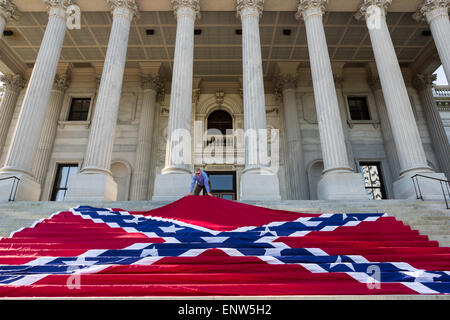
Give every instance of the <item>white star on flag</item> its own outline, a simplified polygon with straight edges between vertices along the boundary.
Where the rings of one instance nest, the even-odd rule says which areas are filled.
[[[174,224],[169,227],[159,227],[163,232],[168,233],[177,233],[175,232],[183,229],[185,228],[177,228]]]
[[[67,265],[73,267],[70,269],[74,270],[73,269],[81,268],[85,266],[89,266],[94,265],[97,261],[92,260],[88,261],[87,262],[84,256],[80,256],[74,261],[61,261]]]
[[[132,219],[127,222],[132,223],[138,224],[139,222],[139,217],[134,216],[133,219]]]
[[[430,273],[432,272],[427,272],[424,270],[417,270],[415,271],[402,271],[403,273],[407,275],[415,278],[415,282],[434,282],[434,278],[442,276],[440,274]]]
[[[140,256],[142,257],[153,256],[159,256],[158,251],[154,246],[152,248],[148,249],[144,249],[141,254]]]
[[[349,216],[345,213],[343,213],[342,216],[343,220],[347,219],[348,217]],[[353,219],[358,220],[358,218],[356,217],[350,217]]]
[[[342,264],[348,267],[354,271],[355,271],[354,266],[350,263],[343,263],[342,260],[341,256],[338,256],[338,257],[335,263],[331,263],[330,265],[330,269],[334,268],[334,267],[339,265]]]
[[[275,231],[271,231],[267,225],[263,231],[261,231],[260,236],[264,235],[268,233],[274,235],[272,236],[277,236],[276,232]]]

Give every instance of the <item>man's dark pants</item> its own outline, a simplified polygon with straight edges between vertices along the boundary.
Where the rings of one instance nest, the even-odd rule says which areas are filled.
[[[198,196],[203,189],[203,195],[207,195],[207,193],[206,186],[200,186],[197,182],[196,187],[194,191],[194,195]],[[208,181],[210,191],[212,190],[211,185],[211,181]]]

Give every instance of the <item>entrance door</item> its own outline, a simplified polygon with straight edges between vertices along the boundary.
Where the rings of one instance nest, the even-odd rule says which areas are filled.
[[[383,180],[383,176],[381,168],[381,162],[360,162],[360,170],[362,175],[364,179],[366,191],[374,200],[378,200],[387,199],[386,195],[385,188]]]
[[[212,193],[215,197],[217,197],[229,200],[236,200],[236,173],[232,171],[228,172],[220,171],[209,171],[205,173],[207,173],[210,180],[211,181]]]

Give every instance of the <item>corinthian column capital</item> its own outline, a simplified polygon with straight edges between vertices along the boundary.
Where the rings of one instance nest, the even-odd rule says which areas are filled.
[[[250,15],[261,17],[263,13],[264,4],[264,0],[237,0],[237,12],[238,16],[242,16],[241,17]]]
[[[160,96],[164,94],[164,82],[162,78],[159,74],[153,74],[149,75],[144,75],[141,77],[141,81],[142,87],[144,90],[151,90],[155,91],[158,96]]]
[[[139,9],[136,3],[136,0],[106,0],[110,6],[112,14],[115,15],[119,15],[124,17],[130,21],[134,19],[132,18],[138,17],[139,13]]]
[[[420,90],[422,89],[429,88],[432,86],[434,81],[436,81],[437,77],[437,75],[435,74],[417,74],[414,79],[414,81],[413,81],[416,88]]]
[[[298,79],[298,75],[296,74],[281,74],[276,77],[276,87],[282,90],[289,89],[295,89],[297,85]]]
[[[327,3],[328,5],[328,0],[300,0],[298,5],[297,12],[295,16],[298,20],[305,19],[310,16],[314,15],[318,15],[323,16],[323,13],[324,15],[326,8]]]
[[[68,6],[75,4],[75,0],[43,0],[44,4],[46,4],[50,15],[57,15],[61,16],[65,19],[65,12]]]
[[[9,90],[11,91],[18,92],[24,88],[26,83],[24,78],[21,75],[17,74],[15,75],[4,75],[0,77],[0,82],[1,80],[4,84],[5,90]]]
[[[180,13],[182,15],[187,15],[192,17],[194,20],[196,17],[200,17],[200,0],[171,0],[176,19]]]
[[[358,20],[362,18],[368,18],[368,16],[374,14],[373,10],[368,9],[373,6],[374,6],[380,9],[383,14],[385,15],[389,6],[392,4],[392,0],[362,0],[362,2],[360,6],[356,15],[355,16]]]
[[[381,83],[381,81],[379,77],[378,76],[368,77],[368,83],[371,89],[374,91],[382,90]]]
[[[448,11],[450,7],[450,0],[423,0],[419,7],[417,12],[414,16],[416,20],[420,20],[422,18],[426,19],[430,23],[435,19],[439,17],[446,17],[448,20]]]
[[[70,80],[68,76],[66,75],[64,75],[56,74],[53,86],[53,89],[58,91],[65,92],[69,86],[70,84]]]
[[[17,11],[17,7],[9,0],[0,0],[0,17],[7,21],[11,19],[16,21],[19,17],[19,12]]]
[[[298,80],[298,74],[278,74],[280,75],[276,76],[274,80],[275,84],[275,94],[278,99],[283,100],[283,91],[288,90],[295,90],[297,86]]]

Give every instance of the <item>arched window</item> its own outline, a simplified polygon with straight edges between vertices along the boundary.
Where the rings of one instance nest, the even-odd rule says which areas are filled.
[[[226,130],[228,129],[232,129],[232,119],[231,115],[227,112],[222,110],[218,110],[211,113],[208,118],[207,129],[217,129],[224,135],[226,134]]]

